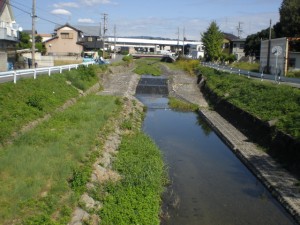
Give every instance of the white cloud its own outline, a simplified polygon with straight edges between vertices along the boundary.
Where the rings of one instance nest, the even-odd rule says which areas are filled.
[[[52,10],[51,13],[57,15],[67,15],[67,16],[71,15],[71,12],[67,10],[63,9],[54,9],[56,10]]]
[[[78,21],[78,23],[95,23],[95,21],[91,19],[87,18],[79,18]]]
[[[86,5],[91,6],[102,4],[115,4],[110,0],[81,0],[82,3]]]
[[[57,3],[53,5],[55,8],[61,8],[65,7],[74,8],[79,8],[79,5],[77,3],[73,2],[60,2],[62,3]]]

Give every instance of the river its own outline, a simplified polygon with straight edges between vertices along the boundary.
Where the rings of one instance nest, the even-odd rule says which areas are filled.
[[[138,94],[136,97],[148,107],[148,110],[143,125],[143,129],[155,142],[161,150],[169,172],[170,184],[167,188],[163,201],[163,208],[162,225],[266,225],[281,225],[296,224],[293,219],[261,183],[222,141],[197,113],[191,112],[181,112],[172,110],[168,108],[168,99],[160,95],[144,95]]]

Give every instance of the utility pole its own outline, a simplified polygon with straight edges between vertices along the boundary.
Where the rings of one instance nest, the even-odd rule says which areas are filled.
[[[238,33],[238,38],[241,38],[241,34],[243,31],[241,25],[243,23],[239,22],[238,25],[237,29]]]
[[[178,35],[177,38],[177,54],[179,51],[179,43],[180,33],[180,29],[178,26],[178,30],[176,34]]]
[[[107,30],[107,18],[108,14],[104,13],[102,14],[103,16],[103,36],[102,40],[103,38],[103,58],[105,58],[105,34]]]
[[[267,66],[266,70],[268,70],[265,72],[270,73],[270,63],[271,47],[271,28],[272,20],[270,19],[269,35],[268,47],[267,58]]]
[[[114,58],[116,55],[116,25],[114,25]]]
[[[35,66],[35,29],[36,13],[36,0],[33,0],[32,7],[32,66]]]
[[[185,34],[185,27],[183,27],[183,42],[182,49],[183,57],[185,53],[184,52],[184,48]]]

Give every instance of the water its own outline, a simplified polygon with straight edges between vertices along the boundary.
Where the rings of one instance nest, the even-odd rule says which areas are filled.
[[[164,159],[169,168],[169,174],[171,183],[164,197],[164,217],[161,224],[168,225],[267,225],[281,225],[296,224],[279,203],[272,197],[268,191],[260,182],[239,160],[231,151],[196,113],[188,112],[181,112],[170,110],[167,105],[168,100],[162,96],[154,95],[138,95],[137,97],[149,108],[143,125],[143,129],[157,144],[163,152]]]

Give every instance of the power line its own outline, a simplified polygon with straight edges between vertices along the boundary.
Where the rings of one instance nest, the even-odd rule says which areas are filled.
[[[63,25],[58,23],[57,23],[48,19],[35,15],[35,18],[38,18],[47,22],[57,25],[60,25],[58,26]],[[8,4],[14,8],[15,8],[31,16],[32,14],[31,12],[25,11],[25,10],[18,7],[10,3],[6,3]]]

